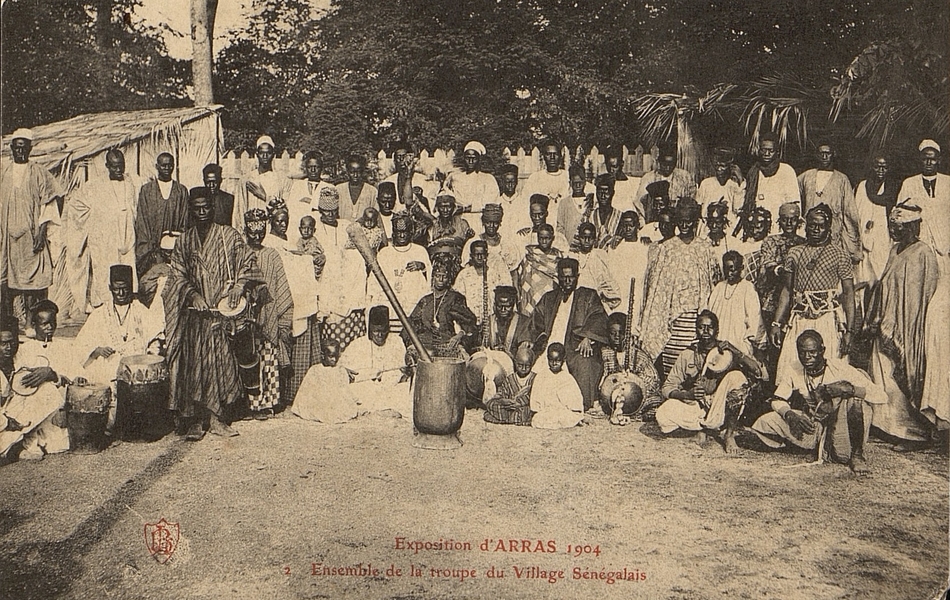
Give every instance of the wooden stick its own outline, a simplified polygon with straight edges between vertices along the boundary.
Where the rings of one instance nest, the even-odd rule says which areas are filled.
[[[420,360],[424,362],[431,362],[431,357],[422,344],[417,334],[411,325],[409,319],[385,276],[376,259],[375,253],[371,247],[359,223],[351,223],[347,228],[347,234],[362,256],[367,266],[371,269],[387,298],[392,306],[419,355]]]

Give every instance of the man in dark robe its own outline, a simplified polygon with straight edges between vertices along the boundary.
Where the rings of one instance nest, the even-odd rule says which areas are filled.
[[[206,424],[213,433],[221,435],[238,435],[224,422],[223,409],[244,396],[239,377],[238,365],[219,314],[212,311],[224,297],[229,307],[236,307],[251,285],[264,282],[252,252],[236,230],[213,222],[213,203],[202,195],[189,201],[194,226],[183,233],[175,245],[171,258],[171,272],[162,295],[166,310],[167,359],[170,371],[170,408],[177,411],[188,426],[186,439],[196,441],[203,437]]]
[[[202,171],[204,186],[192,188],[189,193],[192,198],[202,195],[212,200],[214,205],[214,212],[213,221],[221,225],[232,226],[236,225],[233,219],[234,195],[221,190],[222,178],[222,170],[219,165],[212,163],[205,166]]]
[[[174,158],[170,153],[162,152],[156,159],[157,178],[149,181],[140,188],[134,225],[135,233],[135,252],[137,273],[144,274],[156,262],[160,260],[160,242],[163,235],[179,233],[188,227],[189,223],[188,203],[189,195],[187,188],[171,178],[176,165]]]
[[[557,287],[542,296],[533,313],[525,336],[521,340],[535,345],[535,350],[539,352],[550,342],[562,342],[566,349],[566,361],[569,372],[577,382],[583,395],[585,411],[591,409],[598,396],[598,387],[603,371],[599,346],[608,342],[607,316],[597,292],[588,288],[577,287],[579,269],[577,260],[572,258],[561,258],[557,266]]]

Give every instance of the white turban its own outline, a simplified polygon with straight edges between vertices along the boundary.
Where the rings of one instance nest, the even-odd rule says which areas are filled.
[[[34,141],[34,135],[32,130],[25,128],[19,128],[13,132],[11,139],[25,139],[30,141]]]
[[[477,141],[469,141],[464,148],[463,153],[468,151],[473,150],[482,155],[486,154],[486,149],[484,145]]]
[[[924,139],[919,145],[918,150],[921,152],[929,148],[936,150],[938,153],[942,151],[941,148],[937,142],[931,139]]]
[[[268,144],[272,147],[276,146],[275,145],[271,137],[267,135],[261,135],[257,140],[255,147],[258,148],[264,144]]]

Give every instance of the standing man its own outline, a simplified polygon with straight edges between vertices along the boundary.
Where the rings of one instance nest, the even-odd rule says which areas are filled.
[[[612,311],[619,307],[621,296],[619,288],[608,266],[606,253],[604,249],[595,247],[597,239],[594,225],[589,222],[584,222],[577,229],[577,249],[571,252],[571,256],[577,260],[579,265],[579,285],[596,291],[603,303],[605,310]]]
[[[34,136],[30,129],[19,129],[14,132],[10,145],[13,161],[2,166],[2,185],[0,189],[0,306],[0,316],[13,316],[13,298],[19,295],[23,300],[26,315],[38,301],[48,298],[48,289],[52,282],[53,266],[47,236],[49,223],[60,224],[60,213],[56,201],[63,197],[63,191],[49,171],[29,160]]]
[[[601,174],[596,181],[596,207],[591,216],[591,222],[595,228],[597,240],[596,244],[598,248],[603,248],[609,242],[613,242],[618,234],[621,212],[613,206],[615,197],[615,182],[611,174]]]
[[[545,169],[532,173],[525,182],[522,193],[524,197],[531,198],[536,194],[546,195],[553,204],[552,210],[556,216],[560,200],[571,195],[570,183],[567,171],[563,167],[563,158],[558,144],[552,140],[548,139],[541,142],[538,147],[541,152]],[[557,228],[557,222],[552,224]]]
[[[510,273],[516,270],[524,254],[524,246],[519,244],[514,238],[518,237],[514,231],[503,236],[500,232],[504,216],[504,212],[501,205],[489,203],[484,206],[481,217],[483,232],[468,242],[469,247],[475,240],[483,240],[487,244],[490,260],[503,262],[503,267]],[[511,282],[511,277],[507,283]]]
[[[939,257],[947,258],[950,247],[950,175],[939,173],[938,169],[942,161],[942,150],[938,143],[927,138],[918,145],[921,167],[921,173],[904,180],[897,198],[899,202],[909,198],[922,209],[922,223],[921,240],[927,242]],[[950,276],[949,269],[943,269],[948,265],[942,264],[941,278]]]
[[[260,136],[255,144],[258,166],[244,178],[244,185],[239,189],[240,199],[240,206],[236,207],[235,221],[240,222],[247,210],[254,208],[260,208],[265,210],[279,199],[283,199],[289,189],[291,183],[286,176],[280,175],[273,170],[273,161],[275,157],[275,147],[273,139],[267,135]]]
[[[479,328],[485,328],[494,304],[494,291],[496,287],[511,284],[511,276],[504,262],[498,259],[490,261],[487,243],[483,240],[475,240],[468,246],[470,258],[469,263],[459,272],[453,288],[465,296],[467,305],[476,315]]]
[[[735,153],[731,148],[717,148],[714,150],[715,176],[704,179],[700,184],[697,193],[696,199],[705,212],[710,204],[716,203],[724,200],[732,216],[738,215],[741,210],[744,199],[742,188],[743,178],[740,170],[734,161]]]
[[[417,171],[418,163],[418,157],[412,147],[408,143],[402,142],[396,144],[393,150],[393,159],[395,172],[383,181],[395,183],[399,210],[410,210],[418,204],[425,213],[432,214],[432,207],[439,188],[438,183],[427,179],[423,173]]]
[[[834,150],[830,144],[822,143],[817,148],[818,167],[802,173],[798,178],[803,204],[803,209],[806,213],[812,207],[822,202],[831,208],[833,217],[831,228],[832,241],[841,246],[850,257],[853,264],[859,264],[863,257],[860,232],[858,223],[859,219],[852,186],[847,176],[833,168]]]
[[[623,147],[619,145],[610,145],[604,151],[605,166],[607,173],[612,176],[615,182],[614,189],[613,206],[619,211],[636,210],[637,204],[637,192],[642,178],[627,175],[623,170]]]
[[[340,218],[349,221],[354,221],[362,217],[365,209],[371,207],[376,199],[376,190],[365,181],[366,161],[362,156],[352,155],[347,158],[346,167],[347,181],[341,183],[336,186],[340,196]]]
[[[225,297],[230,307],[236,307],[252,286],[264,282],[252,253],[237,230],[213,222],[213,203],[206,196],[190,200],[193,226],[185,231],[176,243],[171,258],[171,272],[162,295],[166,311],[166,353],[170,374],[170,391],[169,408],[178,412],[187,425],[186,440],[199,441],[207,430],[219,435],[233,436],[238,434],[225,423],[224,411],[228,406],[245,397],[231,343],[219,318],[212,310]]]
[[[677,203],[680,197],[687,197],[694,198],[697,190],[695,180],[689,172],[676,167],[677,161],[677,152],[675,146],[665,144],[660,146],[657,162],[654,169],[646,173],[641,179],[637,194],[637,209],[643,216],[646,223],[656,221],[656,213],[651,201],[651,195],[646,188],[657,181],[669,181],[669,197],[674,207]]]
[[[649,246],[641,241],[638,236],[639,226],[639,216],[634,210],[628,210],[622,214],[618,231],[620,240],[616,246],[608,247],[606,259],[611,274],[619,289],[620,301],[616,310],[625,311],[629,310],[630,292],[630,279],[635,277],[634,304],[629,316],[633,331],[638,332],[641,310],[643,301],[644,279],[647,266]]]
[[[777,215],[781,205],[790,202],[801,203],[800,189],[794,169],[788,164],[779,161],[778,140],[774,134],[768,133],[760,136],[758,162],[751,167],[746,178],[746,189],[741,214],[742,220],[750,218],[755,207],[762,206],[769,210],[772,215]]]
[[[157,178],[150,180],[143,185],[139,193],[135,224],[135,235],[136,241],[135,252],[137,272],[144,274],[151,266],[160,259],[157,255],[163,234],[180,234],[188,225],[188,207],[189,191],[182,185],[171,178],[176,165],[174,158],[170,153],[162,152],[156,159]]]
[[[504,232],[511,232],[506,236],[511,238],[517,231],[530,225],[528,196],[518,192],[519,170],[517,165],[508,163],[502,167],[499,186],[500,192],[497,202],[506,216]]]
[[[234,195],[223,191],[221,187],[223,179],[221,166],[211,163],[202,168],[202,174],[204,186],[192,188],[189,195],[193,198],[197,195],[204,194],[212,201],[214,208],[213,222],[221,225],[235,226],[233,214],[234,206]]]
[[[301,163],[301,168],[306,178],[293,180],[284,198],[288,212],[288,219],[290,223],[299,224],[301,217],[312,215],[318,208],[317,206],[321,191],[326,188],[335,187],[322,179],[323,165],[322,157],[315,151],[309,151],[304,154]],[[294,228],[290,231],[288,240],[290,244],[295,244],[299,238],[299,232]]]
[[[124,155],[120,150],[114,149],[106,153],[105,161],[109,176],[105,181],[91,180],[75,194],[70,196],[65,208],[67,253],[70,260],[71,288],[75,304],[85,307],[87,313],[111,299],[109,288],[109,273],[112,265],[123,264],[135,266],[135,220],[138,197],[138,187],[126,173]]]
[[[598,388],[603,368],[600,358],[601,354],[599,346],[608,343],[607,317],[597,292],[588,288],[578,287],[579,270],[577,260],[572,258],[561,258],[557,266],[557,287],[543,295],[531,317],[526,336],[519,341],[535,344],[543,333],[546,346],[556,342],[564,345],[568,370],[579,386],[583,396],[585,412],[591,408],[598,396]]]
[[[391,244],[380,249],[377,255],[377,261],[404,310],[410,311],[430,289],[428,275],[431,271],[429,256],[424,247],[412,243],[412,220],[407,214],[397,214],[392,217],[392,233]],[[375,277],[367,277],[367,305],[372,306],[390,304]]]
[[[481,171],[481,162],[486,152],[485,146],[477,141],[470,141],[464,146],[462,168],[461,172],[454,171],[449,174],[443,186],[453,191],[463,212],[480,212],[486,203],[494,201],[499,194],[498,184],[492,175]]]

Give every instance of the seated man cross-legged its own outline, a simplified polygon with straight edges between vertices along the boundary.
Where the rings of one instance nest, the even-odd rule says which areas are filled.
[[[706,430],[716,432],[724,428],[723,439],[725,451],[730,454],[738,453],[735,436],[741,406],[734,403],[730,394],[753,380],[768,378],[764,368],[754,357],[744,353],[728,341],[718,339],[719,322],[717,316],[709,310],[699,312],[696,322],[697,342],[680,353],[662,389],[662,396],[667,399],[656,411],[656,420],[663,434],[670,434],[678,428],[697,432],[696,439],[702,446],[707,442]]]

